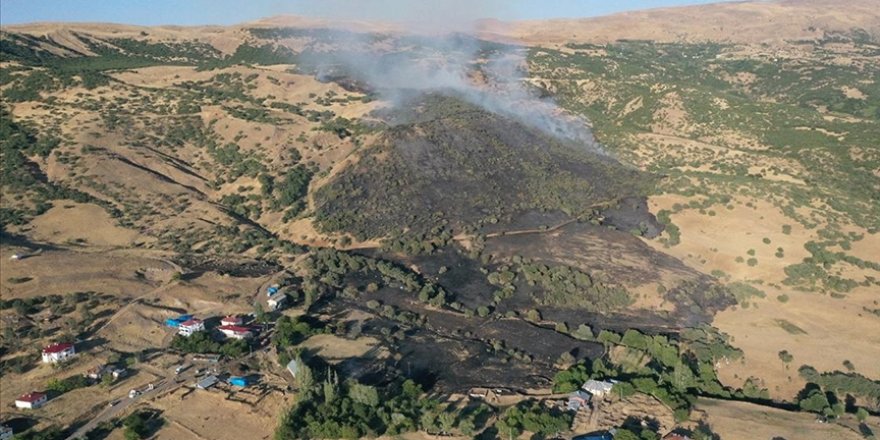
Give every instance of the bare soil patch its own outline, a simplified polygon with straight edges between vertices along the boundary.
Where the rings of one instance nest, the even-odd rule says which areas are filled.
[[[31,223],[30,235],[36,240],[52,243],[66,243],[87,244],[100,247],[108,247],[125,246],[147,239],[137,231],[118,226],[113,218],[102,207],[91,204],[83,204],[65,201],[60,203],[34,219]]]

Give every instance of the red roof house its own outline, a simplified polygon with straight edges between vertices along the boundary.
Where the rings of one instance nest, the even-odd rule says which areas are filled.
[[[196,332],[205,330],[204,321],[194,318],[193,318],[180,323],[178,327],[178,333],[183,336],[189,336]]]
[[[228,325],[224,325],[216,328],[220,331],[227,337],[238,339],[244,339],[252,337],[253,335],[251,328],[242,326]]]
[[[75,346],[71,343],[55,343],[45,347],[42,351],[42,361],[45,363],[56,363],[67,359],[75,355]]]
[[[34,409],[38,408],[46,403],[47,399],[47,394],[40,392],[34,391],[23,395],[19,397],[15,400],[15,406],[18,408],[30,409]]]

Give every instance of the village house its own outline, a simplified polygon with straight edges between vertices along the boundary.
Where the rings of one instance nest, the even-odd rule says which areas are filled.
[[[216,328],[228,338],[239,339],[247,339],[252,338],[253,334],[250,328],[241,326],[231,325],[224,325]]]
[[[244,323],[241,317],[237,315],[230,315],[222,318],[220,322],[222,326],[240,326]]]
[[[42,351],[42,363],[57,363],[69,359],[75,355],[75,348],[73,343],[56,343],[45,347]]]
[[[4,425],[0,425],[0,440],[11,440],[13,437],[13,430],[11,427]]]
[[[15,400],[15,404],[16,408],[25,409],[35,409],[39,408],[44,405],[47,401],[47,396],[45,393],[39,392],[34,391],[23,395],[19,397]]]
[[[187,337],[191,336],[193,333],[205,330],[205,326],[203,321],[199,319],[193,318],[186,321],[180,323],[178,327],[178,334]]]
[[[587,380],[581,388],[581,389],[587,392],[594,397],[598,398],[602,398],[610,393],[616,381],[607,381]]]

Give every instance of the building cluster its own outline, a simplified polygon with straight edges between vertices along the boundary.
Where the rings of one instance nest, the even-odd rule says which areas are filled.
[[[220,319],[220,325],[215,328],[222,335],[227,338],[236,339],[249,339],[255,336],[256,330],[254,327],[245,324],[243,317],[236,315],[230,315]],[[166,326],[177,329],[178,334],[185,337],[188,337],[198,332],[202,332],[207,330],[206,326],[204,321],[189,314],[185,314],[174,318],[169,318],[165,321]]]
[[[617,381],[612,380],[606,381],[591,380],[587,381],[577,390],[569,395],[567,407],[569,410],[576,411],[589,408],[590,402],[594,399],[601,399],[608,395],[612,390],[614,385]]]

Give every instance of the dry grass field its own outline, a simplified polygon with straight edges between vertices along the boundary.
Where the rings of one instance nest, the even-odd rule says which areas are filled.
[[[770,440],[776,438],[811,440],[855,440],[863,438],[859,433],[849,428],[836,424],[825,424],[816,422],[814,415],[798,413],[768,408],[741,402],[731,402],[708,399],[701,399],[697,404],[698,411],[704,413],[707,421],[723,439],[738,440]],[[872,429],[877,430],[877,417],[868,422]]]

